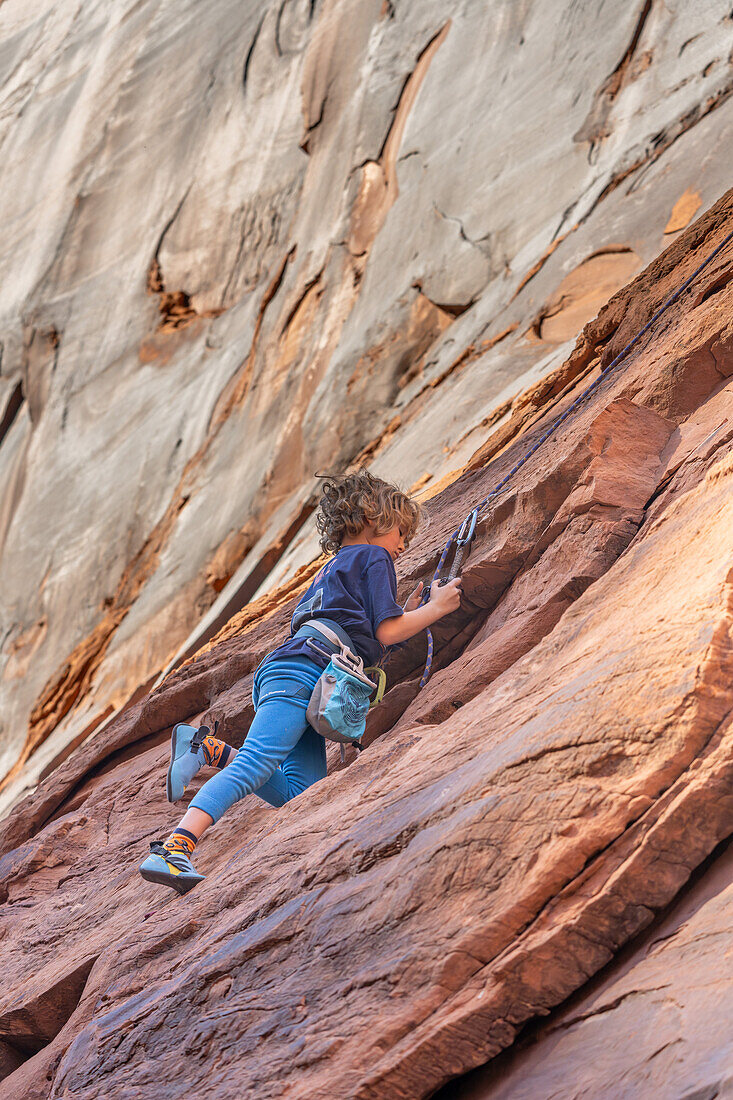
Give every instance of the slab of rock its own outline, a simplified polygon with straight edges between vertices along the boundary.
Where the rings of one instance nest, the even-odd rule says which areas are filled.
[[[589,1096],[632,1100],[643,1095],[663,1098],[728,1096],[733,1086],[728,1022],[732,1009],[733,988],[730,945],[733,934],[733,855],[728,844],[724,853],[704,869],[704,875],[670,911],[614,962],[592,988],[546,1022],[509,1056],[436,1093],[442,1100],[543,1100],[560,1096],[573,1100]]]
[[[275,0],[265,3],[123,0],[115,4],[6,0],[0,6],[2,301],[0,312],[0,772],[9,774],[0,806],[3,812],[150,685],[182,647],[189,653],[259,591],[292,578],[317,552],[312,526],[314,471],[366,460],[377,473],[432,491],[466,463],[519,393],[564,362],[578,328],[623,284],[728,185],[732,27],[726,2],[682,6],[575,3],[490,6],[471,0],[450,10],[436,0]]]
[[[436,631],[439,660],[429,688],[414,697],[423,655],[421,639],[405,647],[391,663],[386,726],[354,764],[340,769],[332,753],[329,776],[279,812],[248,798],[209,832],[196,859],[207,880],[183,900],[139,880],[136,869],[149,841],[165,832],[178,818],[163,796],[169,730],[175,720],[219,713],[240,740],[246,729],[250,677],[261,656],[285,630],[294,599],[288,593],[234,619],[216,641],[74,753],[0,827],[0,954],[5,980],[0,995],[0,1035],[11,1088],[24,1097],[188,1096],[415,1098],[509,1047],[522,1025],[574,994],[677,895],[691,874],[730,832],[733,809],[731,597],[733,509],[733,436],[719,428],[732,386],[730,242],[691,290],[628,358],[527,462],[507,491],[493,500],[465,569],[465,604]],[[415,544],[399,563],[401,594],[432,569],[441,542],[586,384],[595,357],[603,367],[732,227],[731,192],[588,324],[560,379],[543,382],[515,411],[535,407],[535,416],[499,456],[455,481],[432,501],[431,544]],[[502,669],[499,653],[514,645],[511,663]]]

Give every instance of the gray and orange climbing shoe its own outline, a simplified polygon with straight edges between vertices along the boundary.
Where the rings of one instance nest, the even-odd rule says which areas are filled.
[[[181,851],[169,851],[161,841],[150,842],[150,854],[139,867],[140,874],[148,881],[167,886],[177,891],[182,896],[206,878],[195,870],[188,855]]]
[[[205,725],[198,729],[186,724],[180,723],[174,726],[171,737],[171,758],[166,781],[167,801],[174,803],[181,799],[187,786],[202,766],[207,763],[202,744],[210,730]]]

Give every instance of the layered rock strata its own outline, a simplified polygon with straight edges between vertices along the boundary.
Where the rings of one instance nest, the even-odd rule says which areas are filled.
[[[176,819],[163,794],[170,726],[178,720],[220,717],[227,736],[240,744],[252,712],[248,697],[254,666],[285,629],[296,597],[292,590],[233,620],[213,643],[71,756],[16,808],[0,829],[2,904],[0,1031],[9,1087],[27,1098],[114,1095],[419,1098],[507,1048],[523,1025],[577,992],[683,888],[689,876],[730,833],[733,807],[731,598],[733,510],[733,246],[729,243],[676,305],[492,502],[464,571],[465,602],[437,631],[437,670],[424,692],[415,690],[424,654],[419,638],[397,654],[389,667],[392,688],[373,718],[368,751],[342,769],[332,756],[329,776],[278,812],[250,799],[238,805],[207,837],[196,860],[208,879],[181,901],[140,882],[135,869],[147,843]],[[733,227],[732,191],[587,324],[563,370],[535,390],[535,413],[496,457],[463,474],[432,500],[430,533],[398,563],[401,595],[431,571],[444,538],[597,374]]]
[[[589,1096],[605,1096],[628,1100],[644,1096],[664,1098],[729,1096],[733,1083],[728,1022],[733,1008],[730,958],[733,870],[729,841],[722,853],[705,865],[700,880],[619,958],[611,963],[598,981],[529,1035],[506,1057],[435,1094],[442,1100],[539,1100],[561,1096],[574,1100]]]

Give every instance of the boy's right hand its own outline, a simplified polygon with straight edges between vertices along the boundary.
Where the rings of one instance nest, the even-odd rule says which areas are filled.
[[[440,611],[440,618],[459,608],[461,600],[462,584],[461,577],[457,577],[443,585],[437,583],[432,586],[428,603]]]

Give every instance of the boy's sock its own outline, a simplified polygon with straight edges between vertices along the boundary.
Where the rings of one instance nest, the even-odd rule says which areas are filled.
[[[220,769],[224,768],[232,755],[236,750],[231,746],[211,735],[207,735],[201,743],[201,751],[206,765]]]
[[[188,831],[180,828],[171,833],[169,837],[164,841],[163,847],[170,852],[181,852],[190,857],[195,849],[198,838]]]

